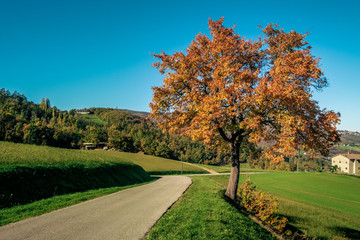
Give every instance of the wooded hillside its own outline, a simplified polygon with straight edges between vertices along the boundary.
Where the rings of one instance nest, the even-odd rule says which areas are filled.
[[[188,138],[173,134],[164,134],[154,123],[138,114],[134,115],[128,111],[115,109],[101,108],[96,108],[86,109],[89,114],[77,115],[77,110],[63,111],[54,106],[51,106],[49,99],[43,99],[41,103],[37,104],[27,100],[25,96],[17,92],[11,93],[4,89],[0,89],[0,141],[6,141],[31,144],[52,146],[64,148],[81,148],[83,143],[92,143],[97,146],[100,143],[106,143],[109,148],[113,148],[127,152],[143,152],[146,154],[190,162],[202,163],[207,162],[223,162],[227,160],[228,155],[222,155],[210,149],[201,143],[192,141]]]

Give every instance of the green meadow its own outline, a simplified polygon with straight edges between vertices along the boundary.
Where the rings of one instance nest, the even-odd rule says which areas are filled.
[[[127,186],[144,183],[151,181],[149,174],[171,174],[188,173],[205,173],[207,172],[195,166],[185,165],[181,166],[181,162],[172,160],[139,154],[98,150],[92,151],[63,149],[43,146],[20,144],[7,142],[0,142],[0,225],[9,223],[29,217],[38,215],[83,201],[120,190]]]
[[[230,173],[231,168],[230,164],[226,165],[219,166],[215,165],[211,165],[199,164],[193,163],[193,165],[194,165],[207,168],[215,171],[219,173]],[[240,172],[266,172],[271,171],[273,170],[269,170],[250,168],[249,165],[246,163],[241,163],[240,166]]]
[[[360,147],[354,146],[338,146],[339,149],[348,150],[353,151],[360,152]]]
[[[293,173],[271,171],[265,174],[248,175],[258,188],[277,196],[280,202],[278,213],[288,218],[290,224],[312,238],[321,239],[331,239],[335,237],[345,237],[351,239],[360,239],[360,178],[346,175],[315,173]],[[186,194],[159,221],[149,235],[149,239],[182,239],[186,238],[207,239],[224,239],[228,238],[243,239],[272,239],[272,236],[265,232],[249,219],[240,213],[222,197],[227,184],[229,176],[223,175],[214,176],[192,177],[194,182]],[[140,169],[129,175],[138,179],[142,175],[144,180],[128,182],[124,185],[136,184],[142,181],[150,181],[147,174],[165,174],[194,173],[207,173],[200,168],[172,160],[140,154],[99,150],[90,151],[63,149],[40,146],[0,142],[0,175],[10,173],[19,174],[26,169],[38,173],[47,169],[54,171],[59,168],[63,171],[70,169],[78,169],[72,174],[85,173],[99,169],[108,169],[116,175],[122,171],[127,172],[138,165],[147,172],[144,176]],[[79,191],[66,193],[26,203],[0,209],[0,225],[9,223],[40,214],[123,189],[120,178],[118,183],[111,182],[105,186],[95,186]],[[219,172],[229,172],[230,166],[197,165],[206,167]],[[245,164],[241,164],[241,172],[255,171]],[[94,182],[101,182],[105,175],[103,171]],[[240,181],[244,181],[247,176],[241,174]]]
[[[224,198],[224,187],[208,176],[197,176],[192,178],[193,183],[188,190],[155,225],[148,234],[147,239],[235,239],[272,240],[276,239],[269,233],[254,222],[248,217],[241,213],[231,204]]]
[[[309,236],[319,239],[330,239],[336,236],[346,237],[352,239],[360,239],[360,178],[351,176],[331,174],[305,173],[276,173],[272,173],[255,175],[249,175],[251,180],[258,188],[270,193],[278,198],[280,204],[278,213],[288,218],[290,224],[294,226]],[[224,186],[227,186],[228,176],[212,176],[210,177]],[[248,176],[242,175],[239,180],[243,182]]]
[[[181,169],[185,173],[207,173],[207,172],[197,167],[185,164],[181,164],[181,162],[153,156],[141,154],[122,152],[99,150],[94,150],[90,151],[56,148],[52,147],[23,144],[19,144],[7,142],[0,142],[0,167],[19,165],[67,165],[71,163],[81,163],[91,165],[98,163],[115,162],[130,162],[140,166],[150,174],[177,174],[181,173]]]
[[[78,116],[79,118],[84,120],[95,124],[99,126],[103,126],[105,123],[105,121],[101,120],[99,117],[94,114],[83,114],[85,115],[80,115]]]
[[[183,164],[179,161],[158,157],[147,155],[122,152],[104,152],[105,156],[109,156],[113,155],[125,160],[136,164],[140,166],[151,175],[177,174],[181,174],[181,171],[183,174],[200,173],[198,174],[204,173],[208,173],[208,172],[200,168],[186,164]]]

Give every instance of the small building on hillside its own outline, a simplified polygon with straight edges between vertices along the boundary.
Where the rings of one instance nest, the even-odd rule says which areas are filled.
[[[108,143],[104,142],[99,142],[98,144],[90,143],[83,143],[82,145],[82,149],[84,150],[88,150],[101,149],[108,150]]]
[[[91,113],[87,110],[77,110],[76,113],[78,115],[88,115]]]
[[[338,171],[350,174],[356,175],[360,175],[360,154],[340,154],[342,155],[338,155],[332,158],[331,162],[332,166],[336,166],[335,165],[338,167]]]
[[[93,143],[83,143],[82,145],[82,149],[87,150],[94,150],[95,149],[95,145],[94,147]]]

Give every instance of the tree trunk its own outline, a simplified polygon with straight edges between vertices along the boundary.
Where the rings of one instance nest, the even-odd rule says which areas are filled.
[[[236,195],[238,186],[240,170],[240,164],[239,160],[240,154],[239,156],[240,147],[240,143],[237,141],[233,141],[235,142],[230,143],[231,157],[231,172],[230,177],[225,195],[231,199],[234,200],[236,199]]]

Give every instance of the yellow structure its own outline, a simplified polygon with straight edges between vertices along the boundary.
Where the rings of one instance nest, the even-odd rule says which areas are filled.
[[[343,155],[338,155],[332,158],[332,166],[338,165],[338,171],[350,174],[356,175],[360,175],[360,154],[341,154]]]

